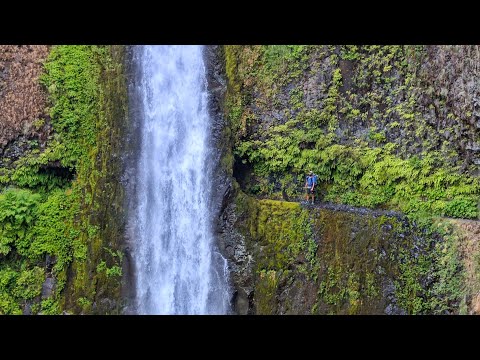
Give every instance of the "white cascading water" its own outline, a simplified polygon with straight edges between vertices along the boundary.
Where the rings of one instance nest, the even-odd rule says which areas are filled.
[[[134,255],[136,276],[136,312],[140,314],[226,314],[230,312],[230,296],[226,261],[217,250],[212,232],[212,221],[210,207],[212,165],[209,138],[211,131],[211,120],[209,115],[206,73],[202,46],[141,46],[139,58],[141,65],[142,77],[141,86],[137,89],[142,100],[143,114],[141,121],[141,151],[138,169],[137,201],[139,206],[135,211],[136,243]]]

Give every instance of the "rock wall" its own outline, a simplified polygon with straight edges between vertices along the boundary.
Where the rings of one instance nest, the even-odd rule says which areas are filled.
[[[476,80],[478,48],[473,46],[227,46],[225,59],[229,88],[225,102],[227,115],[230,121],[234,163],[234,175],[245,192],[253,195],[286,200],[299,199],[306,171],[312,170],[319,175],[322,199],[332,202],[375,208],[379,207],[396,209],[411,215],[423,213],[462,218],[478,219],[480,130],[477,113],[478,89]]]
[[[39,82],[39,77],[43,70],[43,62],[49,53],[49,46],[39,45],[0,45],[0,52],[0,167],[7,166],[20,157],[23,152],[32,148],[37,143],[40,147],[44,147],[51,129],[45,120],[48,116],[47,105],[47,95]]]
[[[215,55],[224,59],[224,68],[217,66],[218,85],[217,100],[224,112],[218,116],[225,128],[217,143],[222,155],[219,171],[219,194],[224,195],[217,226],[221,251],[229,260],[235,293],[233,303],[238,314],[456,314],[477,313],[479,274],[476,234],[480,194],[478,148],[480,134],[477,111],[478,89],[476,77],[479,60],[477,46],[297,46],[225,46]],[[301,200],[306,170],[316,171],[320,180],[317,204],[312,207],[293,202]]]
[[[375,211],[355,207],[327,204],[305,207],[297,203],[269,200],[256,200],[240,192],[226,209],[223,216],[225,224],[221,237],[225,252],[231,264],[233,282],[235,286],[234,309],[240,314],[439,314],[478,313],[477,290],[480,278],[477,270],[472,269],[472,256],[478,256],[478,249],[461,250],[466,237],[459,237],[460,229],[450,220],[439,220],[434,224],[438,231],[433,233],[410,223],[403,215],[388,211]],[[465,281],[468,272],[469,281]]]
[[[121,178],[123,167],[121,155],[127,119],[126,84],[124,69],[124,46],[60,46],[1,46],[0,54],[0,224],[0,314],[120,313],[124,305],[121,299],[125,269],[124,248],[125,206]]]
[[[108,51],[111,63],[105,65],[99,78],[101,89],[98,99],[101,111],[94,149],[95,161],[91,170],[83,175],[89,180],[84,192],[91,193],[91,200],[83,204],[81,213],[84,218],[84,227],[96,229],[96,235],[82,239],[87,247],[86,257],[74,259],[69,269],[67,285],[65,293],[65,309],[73,313],[120,314],[126,306],[128,298],[124,296],[131,274],[125,230],[128,217],[125,191],[127,184],[124,176],[127,165],[128,146],[124,143],[129,130],[126,68],[127,62],[125,46],[109,46]],[[83,303],[78,299],[86,299]],[[88,301],[87,306],[83,305]]]

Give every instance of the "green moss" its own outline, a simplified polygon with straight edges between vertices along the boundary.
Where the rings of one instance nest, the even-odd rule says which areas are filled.
[[[238,92],[240,89],[241,84],[239,84],[238,79],[237,71],[238,63],[238,57],[240,50],[240,46],[225,46],[225,52],[226,72],[229,83],[233,91]]]
[[[121,191],[114,188],[118,182],[114,178],[118,172],[118,164],[111,160],[111,154],[119,148],[119,138],[125,111],[126,92],[122,70],[122,47],[88,46],[54,46],[45,63],[45,72],[40,80],[48,90],[50,105],[50,120],[53,131],[45,150],[35,149],[27,153],[8,168],[0,169],[1,183],[7,187],[0,195],[0,271],[5,270],[5,293],[0,302],[3,313],[21,313],[20,302],[28,300],[37,301],[31,308],[46,314],[56,314],[67,308],[75,313],[92,309],[76,302],[81,297],[93,299],[99,287],[107,288],[101,296],[119,297],[118,278],[121,274],[120,262],[111,260],[111,254],[104,254],[102,243],[117,247],[119,205],[112,207],[116,200],[120,204]],[[41,301],[37,297],[46,274],[35,269],[43,269],[46,255],[53,259],[54,265],[51,273],[56,281],[55,291],[50,299]],[[109,263],[108,273],[103,283],[89,277],[89,271],[99,263],[101,257],[105,257]],[[112,220],[104,218],[103,212],[107,207],[115,213]],[[40,119],[33,125],[37,128],[44,126],[46,120]]]
[[[429,227],[423,230],[412,228],[410,237],[424,236],[428,239],[436,239],[427,247],[412,249],[412,245],[401,248],[396,259],[398,263],[398,272],[395,281],[396,288],[395,292],[398,303],[408,314],[447,314],[458,313],[461,309],[461,304],[466,295],[465,280],[465,270],[459,249],[459,237],[450,221],[436,219]]]
[[[254,255],[256,278],[255,298],[263,313],[277,313],[291,306],[292,298],[284,298],[288,282],[305,282],[305,289],[315,288],[317,299],[308,310],[314,313],[381,313],[385,280],[396,302],[391,310],[415,314],[456,312],[466,297],[462,277],[464,273],[457,241],[435,227],[436,216],[479,219],[480,183],[473,166],[465,167],[458,139],[446,141],[444,137],[462,132],[456,127],[466,123],[458,113],[446,109],[450,107],[444,94],[426,79],[424,61],[429,56],[424,46],[374,46],[260,46],[228,47],[227,73],[230,85],[226,100],[226,114],[231,123],[229,136],[232,146],[233,160],[242,163],[242,188],[236,200],[239,219],[237,226],[247,236],[247,246]],[[393,209],[406,213],[407,219],[346,214],[324,210],[306,210],[286,202],[256,201],[250,197],[295,200],[302,199],[305,170],[313,170],[319,177],[319,197],[324,201],[380,209]],[[444,132],[432,125],[432,111],[438,119],[449,123]],[[226,166],[232,161],[229,156]]]
[[[384,143],[386,141],[386,137],[384,132],[376,132],[375,129],[370,129],[369,135],[368,135],[370,140],[371,140],[378,144]]]
[[[468,292],[465,281],[466,271],[460,248],[462,245],[459,229],[449,220],[444,220],[436,219],[432,224],[431,229],[442,236],[443,241],[436,243],[435,248],[432,255],[433,259],[434,270],[438,280],[433,285],[431,291],[429,307],[433,313],[440,314],[451,313],[461,309],[462,304]]]
[[[56,301],[51,298],[47,298],[49,299],[42,300],[40,313],[46,315],[57,315],[61,313],[58,301]]]
[[[360,54],[358,52],[359,47],[355,45],[346,45],[341,48],[341,58],[345,60],[357,60],[360,56]]]
[[[0,269],[0,314],[4,314],[8,315],[15,314],[22,314],[22,304],[26,304],[26,301],[32,300],[40,295],[45,274],[43,269],[37,266],[33,266],[30,270],[25,265],[17,270],[7,265],[8,266],[3,265]]]
[[[391,154],[392,145],[386,144],[384,148],[371,149],[367,147],[354,147],[335,144],[322,149],[300,149],[300,144],[308,141],[305,132],[295,130],[287,136],[289,130],[286,126],[283,130],[272,130],[272,138],[264,142],[243,142],[236,152],[239,157],[247,157],[257,175],[262,177],[271,176],[278,179],[282,190],[289,189],[290,196],[298,198],[302,197],[301,188],[305,169],[311,169],[318,174],[321,185],[325,190],[325,200],[372,208],[381,206],[401,210],[413,217],[424,210],[433,215],[444,215],[453,217],[478,218],[478,197],[480,193],[480,184],[477,178],[458,174],[454,171],[436,167],[435,162],[430,156],[405,160]],[[273,191],[262,193],[272,195]],[[319,136],[318,141],[322,141],[323,137]]]
[[[292,203],[269,200],[260,200],[256,228],[253,232],[257,241],[259,241],[261,246],[265,246],[264,259],[258,262],[259,269],[287,269],[288,265],[292,263],[298,255],[300,249],[304,244],[307,235],[305,229],[309,226],[307,213],[301,209],[298,203]]]
[[[310,214],[296,203],[268,200],[256,200],[239,192],[235,200],[237,215],[242,221],[237,225],[247,237],[248,241],[247,246],[252,249],[257,249],[255,256],[256,260],[255,273],[255,298],[258,313],[271,314],[277,312],[275,296],[277,287],[280,282],[290,282],[296,273],[316,282],[319,265],[317,259],[317,245],[314,238]]]
[[[263,270],[259,272],[258,281],[255,288],[256,306],[256,313],[260,315],[271,315],[275,314],[277,305],[276,293],[278,282],[278,276],[276,271],[272,270],[267,271]]]
[[[445,143],[423,117],[423,107],[417,104],[418,93],[423,90],[418,68],[426,55],[424,46],[374,46],[300,46],[226,47],[230,66],[229,77],[236,85],[227,95],[227,114],[232,123],[233,152],[237,160],[251,167],[252,172],[244,189],[253,195],[276,198],[283,193],[290,199],[301,198],[305,169],[311,169],[320,175],[322,193],[327,201],[376,208],[389,208],[406,212],[412,219],[434,215],[478,219],[478,201],[480,186],[477,178],[466,173],[459,174],[460,158],[457,150]],[[320,72],[324,80],[317,90],[322,93],[321,103],[306,106],[304,89],[311,77],[317,77]],[[359,121],[366,132],[360,136],[351,133]],[[339,63],[337,53],[345,61],[351,63],[351,69]],[[412,154],[416,145],[422,149]]]
[[[0,195],[0,256],[5,256],[9,254],[13,247],[16,247],[21,254],[25,253],[28,246],[28,231],[34,222],[37,214],[37,207],[41,197],[39,194],[34,194],[28,190],[10,189]]]
[[[322,209],[306,209],[295,203],[270,200],[257,200],[239,191],[235,200],[238,220],[236,227],[246,236],[247,249],[254,257],[254,302],[257,313],[268,314],[293,313],[336,314],[376,314],[385,312],[387,298],[394,303],[397,310],[410,314],[441,314],[456,313],[465,297],[464,278],[465,274],[458,246],[459,236],[448,222],[429,222],[418,227],[404,218],[370,214],[365,215]],[[305,300],[299,303],[298,293],[294,299],[289,295],[290,291],[314,291],[316,296],[304,294]]]
[[[374,313],[379,310],[378,305],[381,300],[379,288],[380,279],[377,273],[380,262],[378,251],[373,252],[368,249],[388,248],[388,242],[392,238],[392,234],[386,234],[380,229],[383,225],[387,224],[393,227],[396,219],[383,217],[377,218],[339,212],[323,211],[316,214],[315,227],[320,232],[321,244],[319,251],[319,262],[321,266],[318,278],[319,282],[317,297],[316,310],[322,313],[341,314]]]
[[[126,103],[126,88],[123,70],[123,46],[113,46],[100,53],[104,56],[98,59],[98,111],[95,117],[95,145],[88,149],[86,161],[82,162],[78,176],[79,187],[84,189],[86,195],[83,202],[78,224],[82,230],[74,243],[74,257],[71,268],[72,275],[67,285],[65,306],[77,312],[86,311],[78,306],[77,298],[84,297],[88,299],[108,298],[116,302],[120,297],[121,258],[118,254],[121,238],[123,215],[123,189],[118,180],[120,165],[119,151],[123,146],[121,141],[125,125]],[[108,273],[96,273],[95,269],[103,260],[107,263]],[[119,310],[96,308],[96,312],[102,313]]]
[[[13,271],[14,276],[18,278],[18,287],[12,290],[14,299],[32,299],[40,293],[41,285],[45,278],[44,270],[35,265],[40,265],[47,254],[55,258],[55,264],[52,270],[58,282],[56,291],[61,292],[66,280],[66,271],[69,264],[72,259],[71,246],[73,240],[78,234],[72,227],[74,217],[77,213],[75,206],[75,197],[66,195],[62,188],[43,195],[26,190],[10,189],[0,196],[0,228],[2,232],[2,241],[3,257],[2,262],[6,263],[9,272]],[[35,276],[35,283],[30,283]]]
[[[82,313],[90,313],[91,311],[92,302],[88,299],[84,297],[82,297],[78,299],[78,305],[82,307]]]
[[[419,279],[425,275],[428,270],[428,266],[431,265],[426,256],[422,255],[417,259],[413,259],[402,251],[399,264],[399,275],[396,281],[395,279],[396,297],[400,307],[406,310],[407,313],[413,315],[421,313],[425,310],[425,290],[420,284]]]

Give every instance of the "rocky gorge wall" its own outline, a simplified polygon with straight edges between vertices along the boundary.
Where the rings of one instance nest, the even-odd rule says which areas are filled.
[[[223,135],[216,141],[222,155],[218,173],[226,180],[218,181],[218,193],[224,195],[217,226],[221,249],[230,262],[235,295],[233,301],[236,311],[241,314],[433,314],[478,313],[478,226],[479,206],[478,154],[479,132],[477,105],[478,89],[476,79],[478,52],[476,46],[227,46],[216,49],[217,60],[212,83],[216,83],[217,116],[224,125]],[[319,204],[310,208],[292,201],[301,200],[305,173],[313,169],[319,176]]]
[[[125,48],[121,46],[25,46],[1,46],[0,51],[0,110],[0,146],[0,314],[119,313],[123,306],[121,296],[124,265],[123,258],[124,208],[121,149],[126,125],[126,83],[124,69]]]
[[[462,231],[450,220],[436,220],[436,232],[414,226],[403,215],[389,211],[374,211],[363,208],[325,204],[305,208],[298,203],[270,200],[256,200],[240,192],[235,199],[224,211],[225,226],[221,236],[225,245],[225,251],[232,264],[232,278],[237,290],[234,302],[235,310],[241,314],[456,314],[478,313],[478,233],[475,238],[461,235]],[[461,249],[467,240],[477,248],[465,251]],[[469,224],[478,232],[480,228],[479,223]]]
[[[374,208],[394,208],[411,215],[425,214],[478,219],[479,172],[478,158],[480,131],[476,107],[478,89],[475,83],[477,58],[476,47],[460,46],[226,46],[226,71],[229,81],[229,91],[225,102],[227,115],[230,120],[234,175],[244,190],[253,195],[286,200],[298,199],[306,171],[311,169],[320,176],[322,200]]]
[[[232,303],[238,314],[463,314],[480,312],[479,225],[479,127],[477,70],[479,58],[477,46],[208,46],[206,52],[213,121],[212,141],[219,150],[212,162],[216,163],[212,201],[220,250],[228,258],[234,292]],[[128,127],[127,75],[137,70],[128,66],[129,49],[121,46],[0,47],[0,314],[121,313],[131,297],[131,267],[125,234],[128,205],[124,190],[135,188],[135,175],[127,164],[135,160],[136,130]],[[320,174],[319,203],[312,207],[299,204],[306,170]]]

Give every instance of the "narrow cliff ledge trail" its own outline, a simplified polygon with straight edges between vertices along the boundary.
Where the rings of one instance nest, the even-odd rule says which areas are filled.
[[[138,93],[131,96],[139,99],[137,106],[141,107],[137,118],[131,120],[140,123],[140,152],[138,160],[135,199],[136,207],[131,213],[132,229],[131,240],[133,251],[136,299],[135,312],[141,314],[226,314],[230,312],[230,299],[227,264],[226,259],[219,253],[212,229],[213,223],[211,209],[212,169],[214,165],[209,138],[211,134],[211,122],[208,109],[207,82],[203,46],[138,46],[135,50],[141,77],[132,91]]]

